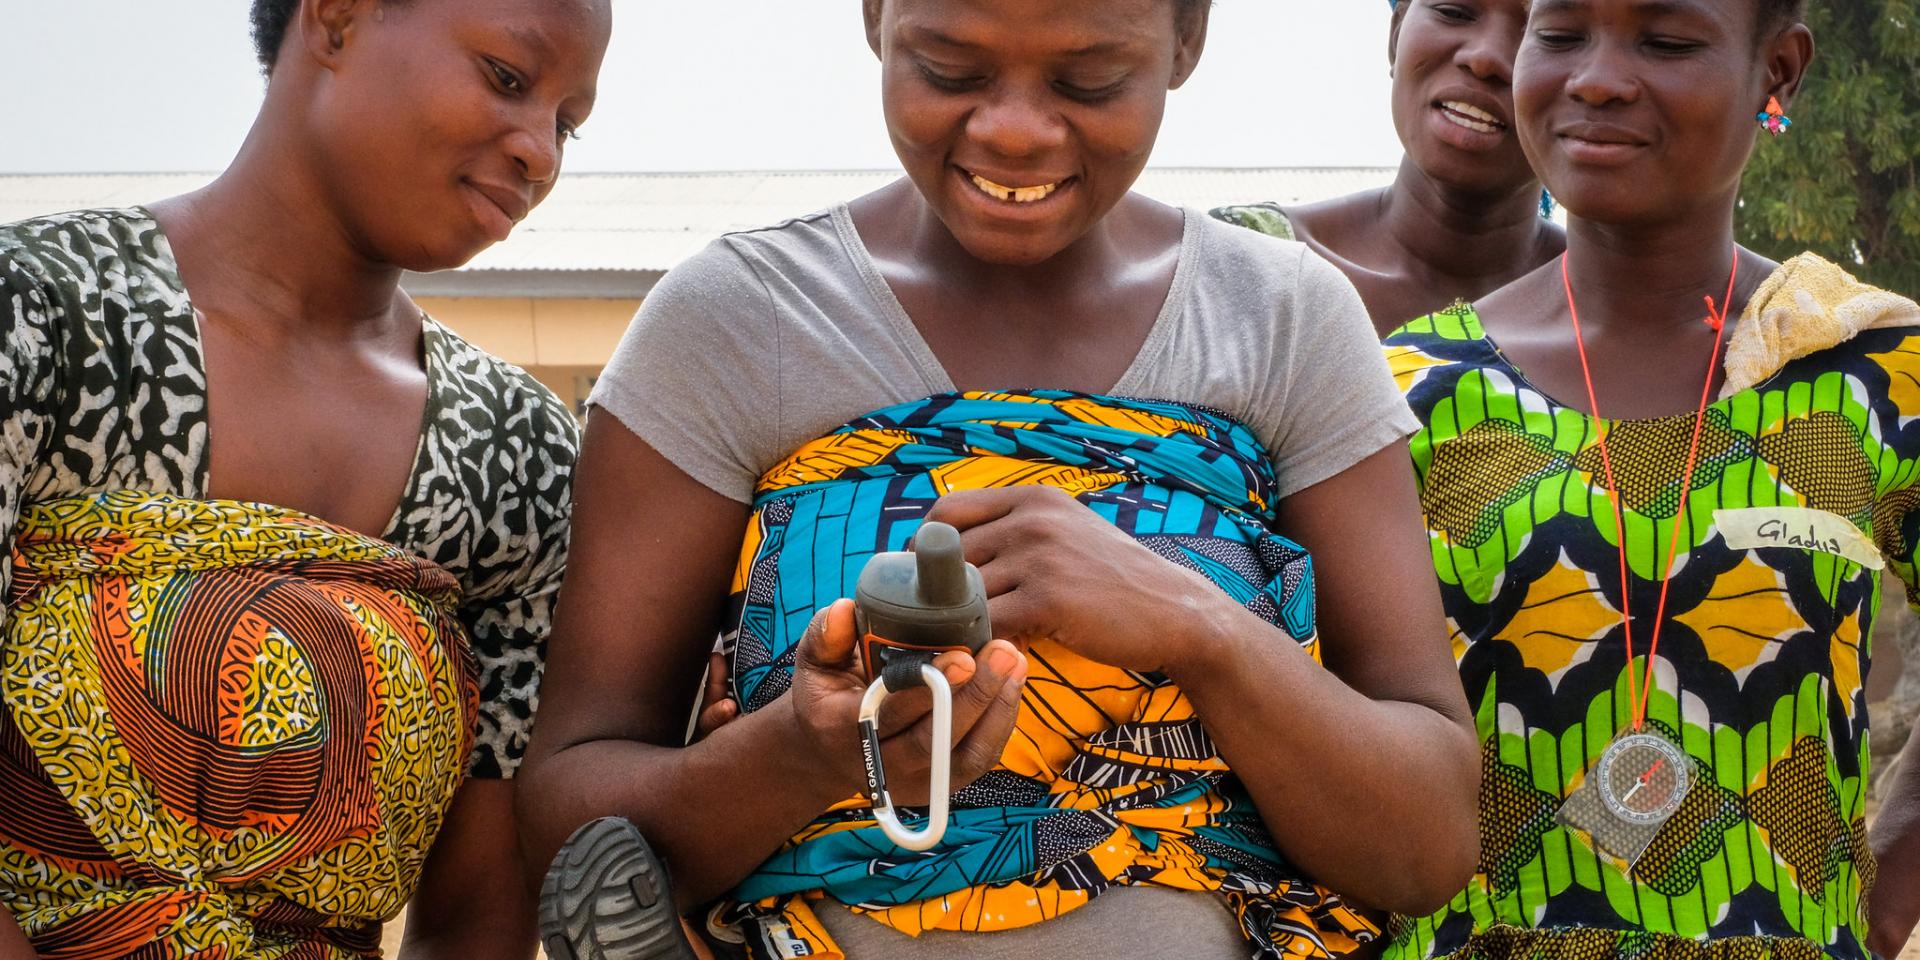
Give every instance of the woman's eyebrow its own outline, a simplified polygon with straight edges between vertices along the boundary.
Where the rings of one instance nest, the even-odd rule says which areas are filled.
[[[1696,0],[1641,0],[1634,4],[1634,13],[1643,17],[1673,14],[1697,14],[1707,12],[1710,7]],[[1531,13],[1555,13],[1586,9],[1592,6],[1591,0],[1536,0],[1531,5]]]
[[[554,51],[553,46],[543,32],[519,26],[510,26],[504,28],[508,36],[521,45],[530,49],[536,54],[542,57],[550,57]]]
[[[984,49],[985,45],[958,38],[932,27],[913,26],[902,30],[918,42],[964,51],[976,51]],[[1093,57],[1115,53],[1127,49],[1130,45],[1124,41],[1109,40],[1096,42],[1064,52],[1062,56],[1068,58]]]
[[[1095,57],[1119,52],[1127,48],[1128,44],[1117,41],[1104,41],[1095,43],[1066,52],[1065,57],[1072,58]]]
[[[909,26],[901,31],[919,42],[961,50],[971,51],[981,49],[982,45],[964,40],[931,27]]]

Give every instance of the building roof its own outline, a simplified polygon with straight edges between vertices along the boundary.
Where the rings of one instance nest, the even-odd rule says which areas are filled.
[[[774,223],[871,191],[899,176],[896,170],[681,173],[569,174],[507,241],[490,248],[461,270],[408,278],[409,289],[428,296],[638,296],[660,275],[722,233]],[[1149,168],[1136,186],[1141,192],[1173,205],[1206,208],[1227,203],[1270,200],[1293,203],[1323,199],[1386,184],[1394,174],[1390,168]],[[0,223],[71,209],[126,206],[183,193],[205,184],[212,174],[0,175]]]

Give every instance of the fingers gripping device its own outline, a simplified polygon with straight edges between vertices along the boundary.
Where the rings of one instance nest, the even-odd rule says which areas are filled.
[[[893,843],[908,850],[927,850],[940,842],[947,826],[950,791],[952,731],[952,695],[949,683],[932,662],[938,654],[952,649],[976,653],[991,639],[984,586],[978,570],[965,561],[958,532],[950,525],[929,521],[920,526],[908,551],[879,553],[868,562],[857,581],[855,614],[860,654],[872,682],[862,700],[859,717],[868,790],[877,820]],[[928,822],[920,831],[910,830],[898,819],[886,783],[877,717],[887,696],[915,686],[928,686],[933,697]]]

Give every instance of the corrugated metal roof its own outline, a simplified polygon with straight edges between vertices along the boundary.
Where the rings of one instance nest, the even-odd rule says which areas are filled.
[[[487,250],[459,272],[621,271],[653,273],[666,270],[725,232],[762,226],[814,211],[877,188],[900,175],[895,171],[796,171],[635,174],[569,174],[509,240]],[[1140,192],[1175,205],[1206,208],[1226,203],[1274,200],[1291,203],[1323,199],[1386,184],[1394,173],[1389,168],[1273,168],[1239,169],[1150,168],[1138,182]],[[186,192],[207,183],[212,174],[0,175],[0,223],[71,209],[132,205]]]

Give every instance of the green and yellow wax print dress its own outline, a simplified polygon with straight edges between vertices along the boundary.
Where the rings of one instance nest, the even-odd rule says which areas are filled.
[[[551,610],[564,566],[576,426],[570,411],[523,373],[473,347],[431,320],[422,321],[428,397],[413,470],[388,527],[377,539],[281,507],[209,499],[207,381],[197,319],[162,229],[142,209],[77,212],[0,226],[0,526],[11,555],[0,575],[6,605],[0,643],[0,902],[45,959],[341,960],[379,956],[380,926],[410,898],[457,789],[465,779],[511,777],[528,737]]]
[[[1596,420],[1535,389],[1488,338],[1466,304],[1411,322],[1386,340],[1390,366],[1423,427],[1410,442],[1453,643],[1483,747],[1480,862],[1472,884],[1435,915],[1398,923],[1394,956],[1553,957],[1865,957],[1862,906],[1874,872],[1864,821],[1868,726],[1863,689],[1882,563],[1913,590],[1920,504],[1920,312],[1911,301],[1862,285],[1811,254],[1786,264],[1759,289],[1730,338],[1727,388],[1706,413],[1692,490],[1679,491],[1694,415],[1613,423],[1608,438],[1624,513],[1636,638],[1650,637],[1672,525],[1681,525],[1648,722],[1681,746],[1693,764],[1694,786],[1630,873],[1610,863],[1556,822],[1556,812],[1630,718],[1617,533],[1602,470]],[[1642,638],[1634,670],[1646,669]]]
[[[1297,240],[1290,218],[1279,203],[1273,202],[1221,206],[1210,210],[1209,216],[1217,220],[1285,240]]]

